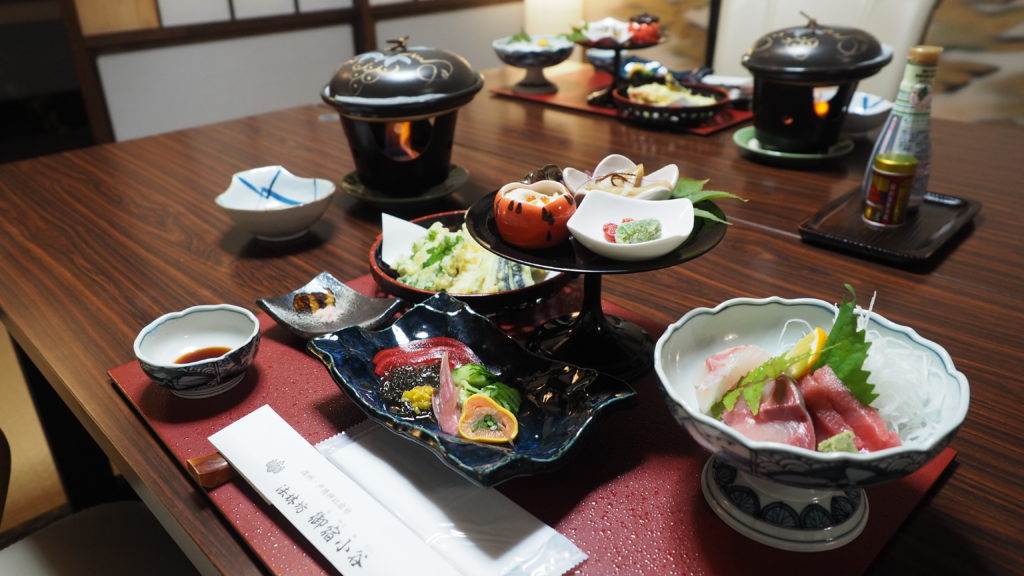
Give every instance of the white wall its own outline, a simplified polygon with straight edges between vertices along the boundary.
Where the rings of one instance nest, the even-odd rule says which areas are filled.
[[[383,21],[377,24],[376,35],[380,50],[388,47],[387,40],[406,35],[410,36],[409,44],[413,46],[427,46],[452,51],[464,57],[478,70],[503,66],[491,46],[495,39],[518,33],[523,25],[524,12],[522,3],[509,3],[477,8]]]
[[[348,24],[315,29],[101,55],[97,62],[116,141],[124,140],[287,108],[320,102],[320,91],[344,61],[354,56],[352,29]],[[376,31],[379,47],[386,48],[388,39],[409,35],[411,44],[447,49],[462,55],[478,70],[502,65],[490,46],[494,39],[519,32],[523,19],[522,4],[513,3],[379,22]]]

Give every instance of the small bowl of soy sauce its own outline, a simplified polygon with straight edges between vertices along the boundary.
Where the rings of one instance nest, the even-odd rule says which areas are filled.
[[[260,325],[255,315],[247,309],[227,304],[193,306],[181,311],[166,314],[156,319],[140,331],[134,343],[134,352],[144,372],[155,382],[176,395],[187,398],[205,398],[225,392],[239,383],[253,362],[260,343]]]

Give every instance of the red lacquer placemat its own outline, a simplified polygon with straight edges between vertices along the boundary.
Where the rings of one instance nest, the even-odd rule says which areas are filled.
[[[777,564],[801,573],[861,574],[955,458],[951,448],[926,467],[899,482],[868,490],[870,517],[863,534],[848,546],[828,552],[800,553],[780,551],[748,540],[718,519],[704,501],[700,486],[700,472],[708,456],[669,414],[652,372],[633,383],[640,396],[637,405],[605,415],[561,469],[543,475],[509,481],[498,488],[541,520],[556,528],[590,556],[575,574],[749,574]],[[262,405],[269,404],[310,443],[319,443],[365,418],[339,389],[320,362],[305,351],[304,343],[260,313],[263,340],[254,367],[239,385],[219,397],[197,400],[179,398],[151,384],[135,361],[108,371],[116,386],[184,468],[186,460],[215,451],[206,437]],[[333,572],[317,552],[243,481],[236,480],[208,492],[211,501],[274,574],[316,574]],[[607,303],[605,311],[639,323],[656,339],[664,329]],[[372,294],[376,287],[368,276],[348,283],[357,290]]]
[[[617,108],[592,106],[587,103],[587,96],[591,93],[609,86],[613,80],[610,74],[587,67],[562,71],[545,71],[546,78],[559,87],[555,94],[527,94],[515,92],[510,85],[490,88],[492,92],[502,96],[538,102],[553,106],[611,117],[618,117],[619,113]],[[739,110],[726,108],[714,120],[702,125],[678,130],[684,133],[707,135],[746,122],[754,116],[749,110]]]

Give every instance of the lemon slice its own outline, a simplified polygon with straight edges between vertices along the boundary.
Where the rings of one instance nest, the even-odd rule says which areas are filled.
[[[816,328],[799,340],[790,351],[786,353],[785,358],[790,359],[798,359],[785,370],[786,374],[797,380],[806,375],[817,361],[820,355],[828,336],[826,332],[820,328]]]

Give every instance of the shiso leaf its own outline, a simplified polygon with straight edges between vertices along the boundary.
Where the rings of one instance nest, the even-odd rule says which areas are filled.
[[[867,381],[871,373],[862,368],[871,344],[865,340],[865,331],[857,329],[856,304],[856,293],[851,285],[845,284],[852,298],[841,302],[835,322],[830,331],[823,350],[813,369],[816,370],[826,365],[830,366],[835,374],[858,400],[868,407],[878,396],[874,391],[875,386]]]

